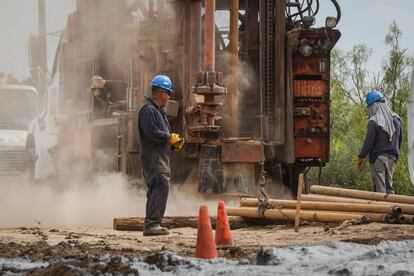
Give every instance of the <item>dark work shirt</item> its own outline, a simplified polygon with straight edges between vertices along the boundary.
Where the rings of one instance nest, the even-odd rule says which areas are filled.
[[[154,103],[152,99],[148,99],[148,100],[141,109],[139,113],[139,129],[140,141],[142,146],[159,146],[167,143],[169,138],[171,134],[169,122],[168,122],[165,111]]]
[[[385,154],[392,157],[396,161],[399,156],[399,151],[402,141],[402,128],[400,119],[397,117],[393,117],[393,122],[395,127],[395,131],[391,142],[390,142],[388,134],[378,125],[373,121],[369,119],[367,132],[363,146],[359,155],[359,157],[364,158],[369,154],[369,162],[374,163],[380,154]]]

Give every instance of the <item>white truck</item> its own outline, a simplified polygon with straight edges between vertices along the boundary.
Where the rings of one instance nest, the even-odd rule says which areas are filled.
[[[60,110],[59,101],[60,103],[60,74],[56,74],[52,83],[48,88],[40,115],[30,122],[28,129],[28,137],[27,150],[30,154],[30,166],[32,169],[33,179],[37,181],[42,180],[55,175],[56,156],[55,155],[58,133],[58,122],[62,116]]]
[[[37,90],[31,86],[12,84],[0,84],[0,167],[0,177],[17,176],[21,175],[27,171],[28,167],[28,156],[25,151],[27,142],[29,123],[41,112],[41,104]]]

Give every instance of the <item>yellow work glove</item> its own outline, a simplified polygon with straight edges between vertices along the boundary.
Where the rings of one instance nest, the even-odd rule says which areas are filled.
[[[357,167],[361,172],[362,168],[364,162],[364,158],[362,158],[358,157],[355,162]]]
[[[171,144],[174,149],[178,151],[181,150],[184,144],[184,140],[179,134],[173,133],[172,133],[169,139],[169,143]]]

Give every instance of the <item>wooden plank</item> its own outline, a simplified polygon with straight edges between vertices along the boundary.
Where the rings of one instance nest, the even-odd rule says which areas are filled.
[[[301,205],[301,200],[303,184],[303,179],[304,175],[300,173],[299,178],[297,195],[296,208],[295,219],[295,223],[294,228],[295,232],[298,232],[299,228],[300,215]]]
[[[198,226],[198,216],[167,216],[163,218],[161,225],[170,229],[179,228],[186,228],[184,227],[197,228]],[[121,231],[143,231],[144,217],[119,217],[113,219],[113,229]],[[233,217],[229,216],[230,229],[236,229],[245,228],[255,224],[240,217]],[[216,217],[211,217],[212,228],[215,228],[216,221]]]

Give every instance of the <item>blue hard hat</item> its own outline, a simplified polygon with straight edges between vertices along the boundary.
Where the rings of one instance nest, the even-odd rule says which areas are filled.
[[[367,94],[366,99],[366,105],[367,107],[375,102],[384,98],[383,94],[381,92],[377,91],[371,91]]]
[[[168,76],[162,75],[159,75],[155,76],[151,83],[153,87],[154,86],[169,91],[169,93],[173,93],[173,85],[171,80]]]

